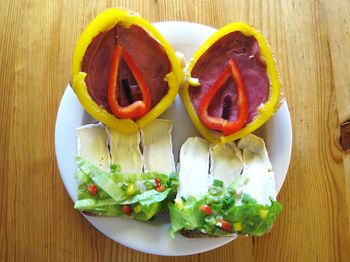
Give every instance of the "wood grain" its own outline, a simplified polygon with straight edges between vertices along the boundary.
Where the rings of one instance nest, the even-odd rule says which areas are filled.
[[[47,1],[1,0],[0,5],[0,47],[0,113],[0,209],[3,213],[0,217],[0,260],[12,261],[196,261],[346,261],[350,256],[350,154],[343,153],[335,145],[333,135],[339,124],[350,118],[350,2],[344,0],[294,1],[241,1],[223,0],[217,1],[181,0],[129,1]],[[180,20],[201,23],[216,27],[220,27],[232,21],[242,20],[256,26],[266,37],[277,60],[285,95],[292,115],[293,135],[293,152],[288,176],[279,197],[285,208],[272,232],[260,238],[243,238],[212,251],[194,256],[174,258],[158,257],[137,252],[115,243],[97,231],[75,210],[59,176],[54,153],[54,131],[56,115],[60,100],[69,79],[73,49],[79,34],[93,17],[107,7],[118,6],[134,10],[150,21]]]

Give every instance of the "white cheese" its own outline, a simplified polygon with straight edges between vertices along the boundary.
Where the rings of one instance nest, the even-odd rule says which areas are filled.
[[[171,135],[172,127],[172,121],[160,119],[156,119],[151,122],[145,127],[141,131],[142,138],[143,156],[143,162],[144,172],[155,171],[166,174],[168,174],[175,171],[175,167],[174,156],[172,150],[172,139]]]
[[[251,134],[243,138],[238,142],[238,146],[243,152],[243,157],[244,165],[243,176],[247,176],[247,181],[244,186],[243,184],[242,191],[248,194],[252,197],[256,199],[258,203],[263,204],[270,204],[269,197],[276,198],[275,185],[274,173],[272,170],[272,166],[269,160],[268,155],[265,144],[263,139]]]
[[[201,138],[197,137],[193,137],[188,139],[182,146],[180,152],[180,161],[179,184],[177,198],[184,196],[186,197],[190,195],[197,196],[207,193],[210,182],[209,175],[208,176],[209,168],[209,143],[205,140]]]
[[[117,131],[112,129],[108,129],[108,137],[110,149],[111,159],[111,163],[120,165],[122,173],[134,173],[138,174],[142,173],[142,157],[140,149],[140,133],[130,134],[123,134]]]
[[[104,170],[109,170],[110,162],[110,158],[108,149],[108,145],[106,129],[102,122],[97,124],[91,124],[83,126],[77,128],[76,133],[78,140],[78,155],[89,161],[96,166]]]
[[[239,176],[243,168],[243,163],[242,159],[241,152],[237,147],[235,143],[230,144],[218,144],[212,147],[210,151],[211,163],[211,174],[215,178],[220,180],[224,182],[225,187],[230,185],[234,181],[237,176]]]
[[[184,68],[186,66],[186,62],[184,54],[182,52],[176,51],[175,54],[179,63],[181,66],[181,68]]]

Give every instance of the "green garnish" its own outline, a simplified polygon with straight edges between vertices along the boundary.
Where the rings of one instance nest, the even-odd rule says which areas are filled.
[[[75,204],[75,208],[86,212],[90,212],[98,215],[107,216],[119,216],[123,214],[122,209],[123,205],[128,205],[133,210],[132,217],[144,221],[149,220],[162,209],[167,208],[168,201],[173,201],[175,193],[177,189],[177,173],[173,173],[168,176],[157,172],[151,172],[139,174],[122,174],[120,165],[112,164],[110,167],[110,172],[103,171],[81,157],[76,155],[75,160],[79,169],[75,176],[79,182],[78,193],[78,199]],[[156,191],[153,181],[156,177],[162,184],[167,185],[162,192]],[[91,184],[95,185],[97,193],[91,194],[87,188]],[[143,183],[146,189],[136,188],[137,180]]]
[[[111,164],[110,167],[110,173],[112,173],[121,172],[121,168],[120,165],[115,164]]]
[[[214,179],[213,184],[213,186],[222,187],[223,185],[223,181],[216,179]]]
[[[169,204],[169,208],[171,221],[170,235],[173,237],[175,233],[183,229],[190,230],[196,230],[212,236],[229,236],[235,233],[244,234],[249,234],[259,236],[267,232],[271,227],[284,207],[278,202],[270,198],[271,204],[267,205],[260,204],[248,194],[244,193],[240,195],[236,193],[238,188],[245,183],[246,177],[239,176],[232,184],[225,188],[218,180],[214,180],[213,185],[209,188],[208,193],[199,197],[191,196],[187,198],[181,197],[181,208],[177,205]],[[201,212],[199,207],[206,203],[211,209],[214,215],[206,216]]]

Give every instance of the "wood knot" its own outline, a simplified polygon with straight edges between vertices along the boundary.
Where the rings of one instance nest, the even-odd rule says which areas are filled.
[[[336,129],[334,134],[335,142],[338,148],[343,151],[346,152],[350,152],[350,120],[347,120],[341,124],[339,128]]]

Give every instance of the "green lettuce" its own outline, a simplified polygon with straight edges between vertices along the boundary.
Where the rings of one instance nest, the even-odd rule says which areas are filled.
[[[150,219],[161,210],[167,208],[167,203],[173,201],[177,186],[177,174],[172,172],[169,176],[156,172],[151,172],[139,174],[123,174],[120,167],[116,168],[112,166],[110,173],[99,169],[88,161],[79,156],[75,156],[75,160],[79,169],[75,176],[79,183],[78,192],[78,199],[75,204],[75,208],[81,211],[87,212],[103,216],[118,216],[123,215],[122,206],[127,205],[133,209],[131,216],[139,220],[145,221]],[[152,184],[155,178],[158,178],[162,184],[167,187],[164,191],[160,192],[152,188],[147,189],[138,189],[131,196],[127,194],[126,190],[128,183],[134,183],[138,181],[143,182],[147,181]],[[94,197],[88,190],[88,185],[94,184],[97,188],[97,193]]]
[[[197,199],[191,195],[186,201],[186,203],[183,209],[178,208],[178,205],[169,203],[169,210],[171,222],[170,233],[171,236],[174,237],[174,234],[182,229],[193,230],[203,227],[204,223],[204,217],[205,217],[203,213],[199,211],[201,205],[205,204],[205,198]]]
[[[238,195],[236,192],[237,186],[243,182],[244,178],[239,178],[239,181],[236,181],[226,188],[218,181],[214,181],[213,186],[209,189],[207,194],[197,197],[191,196],[184,198],[177,199],[174,204],[169,204],[170,220],[171,218],[170,234],[172,238],[176,232],[183,230],[191,230],[213,236],[230,236],[236,233],[241,234],[248,234],[256,236],[260,236],[269,231],[284,207],[279,202],[270,198],[271,205],[260,204],[253,198],[247,194]],[[212,214],[203,213],[201,209],[202,204],[210,207]],[[222,225],[222,219],[230,224],[230,230],[224,229]]]

